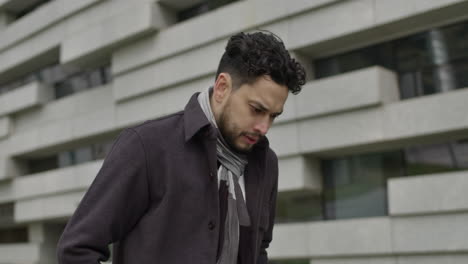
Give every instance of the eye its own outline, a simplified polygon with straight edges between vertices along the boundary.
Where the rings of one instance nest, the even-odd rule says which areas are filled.
[[[254,106],[251,106],[252,111],[256,113],[258,113],[258,114],[263,112],[263,110]]]

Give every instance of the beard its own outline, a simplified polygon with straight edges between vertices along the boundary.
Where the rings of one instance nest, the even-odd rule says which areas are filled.
[[[257,138],[259,142],[263,136],[256,133],[249,132],[243,131],[239,127],[233,120],[233,119],[230,115],[231,111],[230,110],[231,106],[229,101],[220,115],[218,126],[219,131],[229,148],[235,152],[239,153],[244,155],[250,153],[256,143],[252,145],[248,145],[244,147],[240,146],[236,144],[236,140],[240,139],[244,135]]]
[[[224,140],[230,149],[238,153],[242,154],[246,154],[250,152],[252,148],[253,147],[243,148],[242,148],[236,145],[236,139],[237,139],[243,135],[243,134],[238,127],[234,124],[230,122],[230,118],[229,117],[226,113],[228,111],[224,111],[220,116],[220,120],[218,125],[219,131],[221,134]]]

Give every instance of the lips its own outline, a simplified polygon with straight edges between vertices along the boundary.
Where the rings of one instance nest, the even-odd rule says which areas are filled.
[[[254,144],[258,141],[258,137],[246,135],[243,135],[246,140],[249,144]]]

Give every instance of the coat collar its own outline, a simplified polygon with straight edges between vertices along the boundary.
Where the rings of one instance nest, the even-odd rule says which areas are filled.
[[[185,107],[184,112],[185,141],[188,141],[206,127],[210,127],[211,128],[211,124],[205,115],[198,102],[198,98],[199,92],[193,94],[189,101]],[[263,137],[254,147],[253,152],[256,152],[256,149],[267,149],[269,146],[269,142],[267,138]],[[215,129],[207,129],[208,133],[207,134],[210,139],[216,139],[216,133]]]
[[[199,93],[192,94],[192,96],[185,107],[184,112],[185,119],[184,117],[185,141],[188,141],[204,128],[211,126],[211,124],[205,115],[198,102],[197,96],[198,97]],[[211,133],[210,138],[212,137],[216,138],[216,134]],[[210,130],[214,132],[211,128]]]

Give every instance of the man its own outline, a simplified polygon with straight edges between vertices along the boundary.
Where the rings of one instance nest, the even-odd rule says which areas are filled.
[[[59,264],[98,263],[109,258],[109,245],[113,244],[113,264],[145,263],[184,264],[190,263],[223,264],[267,264],[266,249],[271,241],[277,191],[278,161],[265,136],[275,118],[281,114],[289,92],[298,93],[305,80],[304,68],[291,57],[280,39],[269,33],[258,32],[251,34],[240,33],[231,37],[220,62],[213,87],[192,97],[183,111],[127,129],[119,136],[97,176],[66,227],[58,246]]]

